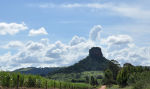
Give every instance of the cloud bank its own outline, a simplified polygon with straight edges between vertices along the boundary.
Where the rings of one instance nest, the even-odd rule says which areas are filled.
[[[114,59],[118,61],[122,64],[127,63],[125,62],[130,62],[135,65],[150,65],[150,59],[149,61],[150,55],[150,47],[142,47],[140,48],[134,44],[134,42],[131,36],[123,34],[116,35],[112,35],[105,38],[100,37],[101,32],[102,28],[101,25],[95,25],[91,30],[89,33],[89,38],[79,37],[80,36],[75,36],[67,43],[62,43],[61,41],[57,41],[53,43],[50,43],[48,38],[43,38],[39,41],[35,42],[36,41],[29,41],[24,43],[19,41],[10,41],[7,45],[6,43],[6,48],[8,49],[16,47],[18,50],[19,46],[20,48],[16,54],[13,54],[10,52],[0,55],[1,69],[8,70],[12,70],[23,67],[49,67],[64,66],[68,66],[73,64],[77,62],[88,55],[88,51],[91,47],[96,46],[98,46],[102,48],[103,53],[106,58],[110,59]]]

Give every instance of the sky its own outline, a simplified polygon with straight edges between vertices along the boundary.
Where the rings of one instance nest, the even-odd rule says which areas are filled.
[[[24,67],[55,67],[68,66],[74,64],[88,55],[88,50],[92,47],[96,46],[101,47],[103,53],[106,58],[110,60],[113,59],[117,60],[121,64],[129,62],[135,65],[139,65],[150,66],[150,26],[150,1],[148,0],[0,0],[0,70],[13,70]]]

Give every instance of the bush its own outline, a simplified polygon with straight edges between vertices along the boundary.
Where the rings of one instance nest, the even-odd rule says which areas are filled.
[[[112,72],[108,69],[105,71],[103,82],[103,83],[107,85],[110,85],[114,83],[113,76]]]
[[[118,83],[120,87],[124,87],[128,85],[127,82],[129,78],[130,75],[135,72],[135,67],[128,64],[129,65],[126,64],[119,72],[117,76],[117,83]]]
[[[30,87],[35,87],[36,83],[36,78],[33,76],[29,75],[27,84],[29,88]]]
[[[0,73],[1,77],[0,75],[1,83],[1,85],[4,86],[9,87],[10,86],[10,82],[11,78],[10,80],[10,74],[6,72],[2,72]]]
[[[150,87],[149,83],[150,85],[150,71],[145,71],[147,72],[137,73],[137,75],[133,77],[132,75],[132,79],[134,79],[134,81],[130,84],[134,86],[134,89],[150,89],[149,87]]]

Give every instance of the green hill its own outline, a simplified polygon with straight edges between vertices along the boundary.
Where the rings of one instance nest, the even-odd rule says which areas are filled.
[[[102,53],[101,48],[97,47],[94,47],[89,50],[89,55],[85,58],[84,59],[79,61],[79,62],[74,64],[74,65],[67,67],[51,67],[39,68],[31,67],[18,69],[12,72],[18,72],[26,74],[31,74],[38,75],[47,76],[47,75],[54,78],[54,79],[57,78],[55,79],[59,78],[58,79],[61,77],[61,74],[66,74],[75,73],[75,75],[82,72],[89,71],[101,71],[105,70],[108,66],[108,64],[110,61],[104,57]],[[60,77],[58,76],[56,77],[55,74],[60,75]],[[55,76],[52,76],[53,75]]]
[[[14,71],[12,72],[19,72],[25,74],[31,74],[38,75],[45,76],[50,72],[51,72],[61,69],[60,67],[52,67],[38,68],[32,67],[29,67],[25,68],[21,68]]]
[[[101,48],[98,47],[94,47],[89,50],[89,55],[85,58],[77,63],[71,66],[64,68],[63,68],[59,70],[53,71],[55,72],[50,72],[49,74],[51,75],[59,73],[77,73],[87,71],[101,71],[105,70],[108,66],[108,64],[110,61],[104,57],[101,51]]]

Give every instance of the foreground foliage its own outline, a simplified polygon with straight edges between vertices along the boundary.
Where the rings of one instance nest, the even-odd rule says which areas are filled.
[[[133,89],[133,87],[131,86],[127,86],[123,88],[119,87],[119,85],[112,85],[111,87],[107,87],[107,89]]]
[[[133,86],[133,89],[150,89],[150,71],[146,71],[144,72],[134,73],[130,76],[128,80],[128,84]]]
[[[52,80],[36,75],[26,75],[18,73],[2,72],[0,72],[0,85],[4,87],[11,87],[9,88],[18,87],[16,86],[21,87],[29,87],[44,88],[59,88],[63,89],[61,88],[66,89],[86,89],[91,88],[91,86],[87,84],[81,83],[74,83],[68,82],[58,81]]]
[[[110,67],[106,70],[104,76],[105,74],[103,81],[103,83],[112,88],[107,88],[109,89],[126,89],[127,86],[130,86],[131,89],[150,89],[150,69],[149,67],[139,66],[133,66],[133,65],[129,63],[125,63],[123,67],[119,69],[119,71],[118,72],[112,71],[116,68],[112,68],[111,69],[112,65],[111,63],[111,67]],[[117,84],[119,85],[118,88],[113,88],[115,87],[111,85],[115,85],[113,84]],[[112,76],[115,74],[116,75],[117,72],[117,76],[118,77],[114,78],[115,76]]]

